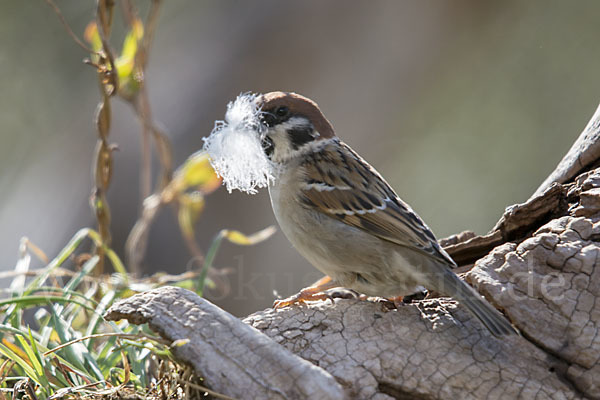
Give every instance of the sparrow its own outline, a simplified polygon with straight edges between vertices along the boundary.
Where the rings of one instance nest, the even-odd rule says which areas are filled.
[[[255,101],[261,110],[261,134],[263,151],[275,166],[275,180],[268,188],[274,214],[284,234],[301,255],[327,276],[316,284],[287,299],[276,301],[273,307],[278,308],[309,300],[324,299],[328,297],[323,291],[337,287],[344,287],[369,296],[391,298],[409,295],[423,287],[456,299],[481,321],[494,336],[517,333],[511,324],[491,305],[451,270],[457,265],[438,243],[435,236],[425,223],[396,193],[378,172],[351,148],[337,137],[331,124],[325,117],[315,102],[298,94],[285,92],[271,92],[257,97]]]

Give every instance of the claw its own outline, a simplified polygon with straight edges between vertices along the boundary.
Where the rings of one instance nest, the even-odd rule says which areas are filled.
[[[273,308],[277,309],[292,305],[309,301],[314,301],[331,299],[333,303],[333,297],[329,294],[323,291],[340,286],[328,277],[324,277],[313,286],[303,289],[297,294],[282,300],[276,300],[273,304]]]

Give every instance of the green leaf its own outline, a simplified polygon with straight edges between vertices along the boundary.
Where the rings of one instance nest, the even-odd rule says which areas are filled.
[[[79,284],[83,279],[86,276],[98,265],[99,261],[99,255],[95,255],[85,262],[82,267],[78,274],[71,278],[70,281],[63,287],[67,291],[72,291],[76,289]]]
[[[28,364],[27,361],[15,352],[5,345],[0,343],[0,353],[9,359],[16,362],[23,370],[27,376],[34,380],[37,384],[41,386],[42,384],[36,372],[33,367]]]
[[[210,163],[210,159],[208,155],[205,151],[198,151],[190,156],[180,168],[176,171],[174,180],[178,181],[178,186],[181,191],[194,187],[205,195],[210,193],[217,189],[221,184],[221,180],[215,172]]]
[[[90,22],[87,26],[84,32],[84,38],[91,46],[94,51],[99,52],[102,48],[102,42],[98,30],[97,24],[94,22]]]
[[[123,281],[126,285],[129,281],[129,279],[127,271],[124,265],[116,253],[111,249],[105,246],[103,249],[106,255],[110,261],[115,271],[120,274],[123,279]]]
[[[85,308],[90,311],[95,312],[94,308],[88,305],[76,300],[58,296],[24,296],[14,299],[0,300],[0,307],[4,305],[11,304],[17,304],[21,306],[27,306],[44,305],[50,303],[73,303]]]
[[[144,34],[144,29],[142,21],[139,19],[135,19],[132,24],[132,28],[127,34],[124,40],[121,54],[120,58],[124,60],[134,60],[137,52],[138,46],[138,41],[142,39]],[[128,72],[131,73],[131,70]]]
[[[92,370],[94,378],[90,373],[86,367],[86,359],[84,354],[89,353],[87,349],[82,343],[76,342],[60,350],[65,354],[63,358],[71,364],[75,366],[75,370],[92,380],[96,379],[99,380],[103,379],[102,375],[98,375],[95,370]],[[74,339],[75,337],[70,330],[69,324],[61,318],[56,311],[53,306],[50,307],[52,318],[52,326],[56,332],[59,338],[61,343],[66,343]]]
[[[178,220],[180,228],[184,236],[193,240],[195,236],[194,231],[194,227],[204,208],[205,201],[203,195],[199,192],[193,192],[191,193],[185,193],[179,196],[179,201]]]
[[[84,239],[93,231],[88,228],[84,228],[79,230],[62,250],[56,258],[51,261],[45,269],[43,273],[41,273],[34,279],[31,282],[28,286],[28,290],[32,290],[35,289],[45,282],[48,277],[54,270],[62,265],[66,259],[71,256]],[[29,294],[26,290],[23,294]]]
[[[143,25],[141,20],[137,19],[132,23],[132,28],[127,34],[124,40],[121,55],[115,61],[115,65],[119,79],[119,94],[129,100],[139,89],[142,77],[140,72],[137,76],[139,68],[136,68],[136,56],[138,49],[138,43],[143,37]]]
[[[214,239],[207,253],[203,267],[197,281],[196,292],[198,295],[202,296],[206,283],[208,271],[212,266],[214,260],[223,239],[226,239],[235,244],[247,246],[256,244],[267,239],[276,232],[275,226],[270,226],[249,236],[248,236],[238,231],[232,230],[221,230]]]
[[[99,324],[103,320],[102,316],[106,310],[107,306],[112,303],[113,300],[116,295],[116,292],[111,290],[106,293],[100,301],[97,306],[94,313],[90,319],[86,330],[85,337],[95,333],[97,328]],[[86,344],[86,345],[91,352],[91,342],[89,339]]]
[[[276,228],[274,226],[270,226],[260,231],[248,236],[238,231],[234,230],[226,230],[222,231],[225,238],[232,243],[245,246],[254,245],[259,243],[269,238],[276,232]]]
[[[20,335],[17,335],[16,338],[19,342],[22,348],[26,353],[31,364],[36,374],[36,381],[41,383],[43,387],[48,387],[49,383],[44,373],[44,370],[41,363],[41,359],[39,356],[28,343],[24,336]]]
[[[87,234],[94,243],[97,246],[101,247],[110,261],[112,265],[116,272],[120,274],[125,284],[129,283],[129,278],[126,269],[124,265],[120,259],[114,251],[104,244],[98,232],[87,228]]]

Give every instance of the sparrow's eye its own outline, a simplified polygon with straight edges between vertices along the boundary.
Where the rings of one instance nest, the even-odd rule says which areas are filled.
[[[289,108],[286,106],[282,106],[278,108],[277,108],[275,112],[275,113],[279,118],[283,118],[287,116],[289,112]]]
[[[275,108],[271,108],[270,110],[266,110],[261,113],[262,122],[268,127],[272,127],[285,121],[290,117],[290,112],[288,106],[282,106]]]

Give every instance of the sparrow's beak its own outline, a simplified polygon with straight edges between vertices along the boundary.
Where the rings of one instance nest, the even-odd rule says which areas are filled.
[[[273,140],[268,136],[268,131],[270,126],[272,126],[275,120],[275,116],[271,113],[262,111],[260,111],[259,115],[260,125],[258,129],[262,147],[266,155],[270,157],[274,150]],[[255,103],[258,109],[261,110],[264,104],[263,94],[255,98]]]
[[[275,115],[269,112],[263,111],[261,111],[260,117],[261,123],[265,129],[263,130],[267,131],[269,127],[273,127],[275,125],[276,119]]]
[[[255,102],[256,107],[259,111],[259,117],[260,123],[259,130],[261,134],[261,136],[265,136],[264,135],[267,130],[269,125],[270,119],[268,115],[269,113],[262,111],[263,105],[264,107],[264,95],[260,95],[256,97]]]

